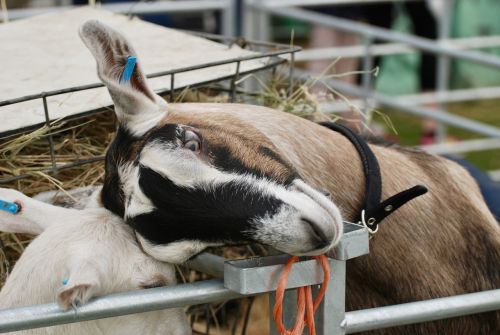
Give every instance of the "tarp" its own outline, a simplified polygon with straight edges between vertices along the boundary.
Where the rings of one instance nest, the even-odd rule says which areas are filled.
[[[121,31],[132,43],[137,53],[143,69],[148,74],[255,54],[235,45],[231,47],[202,38],[149,23],[142,20],[87,7],[82,7],[77,9],[35,17],[0,25],[0,101],[56,90],[99,82],[96,72],[95,60],[80,40],[77,29],[88,19],[97,19]],[[111,100],[105,88],[91,90],[61,95],[48,98],[49,110],[52,119],[75,115],[106,106],[111,105]],[[0,134],[45,122],[42,99],[0,107]],[[229,76],[235,73],[237,65],[233,63],[179,74],[175,75],[175,88],[180,88]],[[269,59],[258,59],[241,62],[240,73],[264,67]],[[170,75],[150,80],[155,91],[170,89]]]

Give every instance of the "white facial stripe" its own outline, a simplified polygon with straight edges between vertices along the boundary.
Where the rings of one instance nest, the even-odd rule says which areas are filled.
[[[177,264],[185,262],[191,257],[199,253],[208,247],[223,245],[218,243],[207,243],[195,240],[189,241],[180,241],[171,243],[167,245],[156,245],[151,243],[140,235],[136,233],[139,242],[142,246],[145,252],[154,258],[165,262]]]
[[[125,217],[130,218],[142,214],[152,212],[155,208],[151,201],[142,191],[139,185],[139,168],[131,164],[126,164],[128,165],[121,166],[118,171],[120,179],[123,183],[123,190],[126,197],[125,202]]]
[[[141,151],[140,160],[141,165],[147,166],[156,172],[167,178],[180,187],[190,188],[207,186],[211,184],[217,184],[229,182],[234,179],[237,175],[221,172],[215,168],[201,162],[197,159],[191,151],[183,149],[177,149],[168,144],[153,142],[143,147],[145,148]]]
[[[292,182],[297,188],[299,190],[313,199],[317,203],[321,206],[334,218],[335,218],[335,222],[341,222],[340,226],[336,224],[332,226],[335,230],[336,239],[333,243],[335,246],[339,241],[343,233],[343,228],[342,217],[339,208],[333,204],[333,202],[328,199],[322,194],[305,183],[301,179],[297,179]]]

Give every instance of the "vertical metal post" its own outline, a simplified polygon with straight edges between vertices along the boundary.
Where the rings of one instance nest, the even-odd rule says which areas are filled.
[[[45,123],[48,129],[48,137],[49,149],[51,158],[52,172],[55,173],[57,172],[57,166],[55,154],[55,150],[53,138],[51,132],[50,118],[48,108],[47,99],[45,95],[46,94],[42,94],[43,105],[45,118]]]
[[[293,89],[294,83],[294,75],[295,57],[295,52],[291,52],[290,57],[290,62],[289,67],[290,65],[289,76],[289,81],[288,96],[291,97],[294,91],[294,87]]]
[[[315,315],[316,331],[318,335],[344,335],[346,330],[345,319],[345,299],[346,277],[346,260],[330,260],[331,276],[329,281],[329,285],[324,298]]]
[[[253,28],[251,27],[254,31],[253,37],[257,40],[262,41],[266,41],[266,42],[271,40],[270,25],[271,27],[271,18],[270,14],[266,11],[262,9],[265,1],[263,0],[255,0],[259,8],[258,9],[254,7],[254,21]]]
[[[239,78],[240,64],[242,62],[238,61],[236,65],[236,71],[231,82],[231,102],[233,102],[235,101],[236,93],[236,82]]]
[[[250,40],[255,40],[255,37],[253,33],[254,20],[255,13],[257,10],[252,5],[252,4],[254,0],[244,0],[243,3],[243,9],[242,11],[243,15],[242,20],[243,18],[243,22],[242,29],[243,27],[242,36]]]
[[[365,54],[363,58],[363,64],[362,85],[365,92],[369,92],[371,93],[363,98],[364,111],[363,120],[363,124],[368,127],[371,120],[370,101],[372,90],[372,72],[374,64],[374,59],[372,50],[373,44],[373,38],[365,35],[364,40]],[[366,129],[363,126],[362,129]]]
[[[252,5],[259,0],[243,0],[243,35],[246,39],[251,40],[259,40],[256,26],[258,23],[257,18],[260,10]],[[246,80],[242,83],[244,90],[248,92],[256,92],[260,88],[254,77]]]
[[[172,103],[174,102],[175,94],[175,76],[172,72],[171,77],[170,86],[170,102]]]
[[[439,99],[448,89],[448,85],[450,69],[450,59],[447,55],[440,54],[437,60],[436,89],[437,89]],[[444,0],[444,6],[445,6],[443,15],[441,15],[438,21],[438,43],[450,37],[451,21],[453,10],[454,0]],[[437,130],[437,142],[442,143],[445,139],[447,131],[446,126],[440,123]],[[439,107],[442,110],[446,110],[445,104],[441,103]]]
[[[226,0],[225,6],[221,10],[221,14],[222,34],[225,36],[232,37],[236,36],[236,0]]]
[[[330,262],[331,275],[325,296],[315,315],[315,323],[317,335],[344,335],[346,330],[345,319],[345,298],[346,276],[346,260],[332,260]],[[291,328],[295,322],[297,309],[297,298],[296,289],[292,289],[285,291],[283,306],[283,322],[287,328]],[[269,293],[270,313],[270,335],[279,335],[274,323],[273,314],[273,309],[275,302],[275,292]],[[318,289],[315,289],[313,294],[317,294]]]

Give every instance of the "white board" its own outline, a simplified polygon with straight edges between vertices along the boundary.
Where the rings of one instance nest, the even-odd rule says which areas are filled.
[[[97,19],[121,31],[130,40],[138,54],[143,69],[148,74],[255,54],[235,45],[231,47],[205,39],[143,21],[137,18],[130,19],[126,16],[87,7],[82,7],[77,9],[34,17],[6,24],[0,25],[0,101],[56,90],[99,82],[96,72],[95,61],[78,36],[78,29],[87,19]],[[105,87],[86,91],[54,96],[47,99],[51,119],[54,120],[111,105],[111,100]],[[42,99],[0,107],[0,134],[46,122],[45,121]],[[236,73],[236,63],[187,72],[175,75],[175,88],[180,88],[226,77]],[[268,58],[243,61],[240,66],[240,73],[264,67],[268,62]],[[170,90],[170,75],[150,80],[155,91]]]

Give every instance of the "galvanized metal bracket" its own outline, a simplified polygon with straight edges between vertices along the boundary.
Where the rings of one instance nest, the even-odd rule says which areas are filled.
[[[224,262],[224,286],[229,289],[242,294],[248,295],[274,291],[276,290],[278,280],[284,264],[288,259],[289,255],[279,255],[277,256],[262,257],[240,260],[232,260]],[[333,270],[335,260],[343,261],[369,253],[369,235],[367,229],[361,226],[350,223],[344,223],[344,234],[341,240],[334,250],[333,256],[330,260],[330,265]],[[305,259],[294,264],[294,270],[290,273],[287,285],[287,289],[318,284],[323,281],[323,273],[321,268],[315,260]]]

